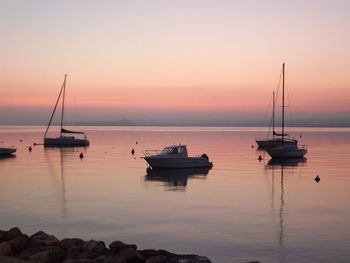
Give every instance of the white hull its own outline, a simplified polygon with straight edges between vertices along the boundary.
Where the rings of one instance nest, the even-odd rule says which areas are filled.
[[[266,149],[266,150],[271,157],[274,158],[299,158],[304,157],[304,156],[307,152],[307,150],[302,148],[298,148],[297,146],[284,145],[284,146],[275,147],[275,148]]]
[[[196,157],[174,158],[158,158],[155,156],[147,156],[149,157],[144,157],[144,158],[151,167],[155,169],[177,168],[193,168],[208,167],[212,167],[212,163],[210,162],[206,159],[201,157]]]
[[[0,156],[9,155],[10,155],[16,152],[16,149],[10,148],[0,148]]]
[[[63,137],[51,138],[44,138],[44,146],[87,146],[89,145],[89,141],[84,139],[77,139],[73,136],[61,136]]]

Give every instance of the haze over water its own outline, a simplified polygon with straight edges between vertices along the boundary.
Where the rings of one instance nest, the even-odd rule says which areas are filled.
[[[25,232],[32,233],[40,229],[61,238],[78,236],[87,239],[103,240],[108,243],[117,240],[136,244],[141,248],[160,248],[179,253],[193,253],[207,256],[214,262],[224,263],[257,260],[264,262],[348,262],[350,257],[350,212],[349,208],[350,166],[350,129],[322,128],[290,128],[297,137],[302,133],[301,141],[308,144],[307,159],[285,163],[270,163],[267,154],[252,147],[255,137],[267,135],[259,128],[228,128],[120,127],[80,127],[76,129],[86,131],[91,144],[89,148],[45,148],[39,145],[30,152],[26,148],[34,142],[41,143],[45,127],[15,126],[2,126],[0,132],[1,145],[17,145],[16,157],[0,159],[0,216],[2,230],[17,225]],[[187,144],[190,155],[206,153],[215,166],[210,170],[191,170],[146,174],[146,161],[140,158],[144,149],[159,149],[165,146],[179,143]],[[322,179],[318,184],[314,180],[317,174]],[[256,159],[263,154],[264,160],[260,162]],[[129,152],[134,148],[136,152],[135,157]],[[85,157],[79,160],[80,151]]]

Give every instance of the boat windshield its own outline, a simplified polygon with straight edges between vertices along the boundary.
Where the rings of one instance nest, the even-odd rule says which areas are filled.
[[[168,148],[164,148],[161,152],[161,154],[177,154],[182,153],[184,152],[184,148],[182,147],[178,147],[174,148],[170,147]]]

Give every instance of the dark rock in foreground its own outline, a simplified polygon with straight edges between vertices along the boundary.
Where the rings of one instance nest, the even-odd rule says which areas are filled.
[[[15,227],[7,231],[0,230],[0,262],[5,263],[24,263],[28,262],[37,263],[56,263],[60,262],[69,263],[212,263],[207,257],[195,255],[179,255],[163,250],[145,249],[147,250],[137,250],[137,246],[133,244],[127,244],[120,241],[114,241],[107,248],[104,242],[92,240],[87,241],[77,238],[68,238],[60,240],[53,235],[40,231],[30,236],[23,234],[19,228]]]

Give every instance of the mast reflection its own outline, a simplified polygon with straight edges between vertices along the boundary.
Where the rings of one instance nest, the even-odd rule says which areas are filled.
[[[164,182],[164,185],[167,190],[171,190],[176,191],[181,190],[185,190],[187,183],[188,179],[205,179],[209,172],[211,167],[205,168],[199,168],[177,169],[146,169],[147,173],[145,176],[145,181],[157,181]]]
[[[279,226],[278,241],[281,251],[281,258],[280,262],[285,262],[284,253],[284,242],[285,238],[284,219],[284,213],[286,203],[285,202],[285,185],[284,178],[286,171],[288,176],[288,171],[292,171],[300,167],[306,166],[307,158],[292,158],[290,159],[271,159],[266,166],[266,169],[271,170],[272,174],[272,186],[271,207],[274,211],[275,189],[275,170],[280,170],[280,195],[279,199],[280,201],[280,205],[278,211],[278,224]]]

